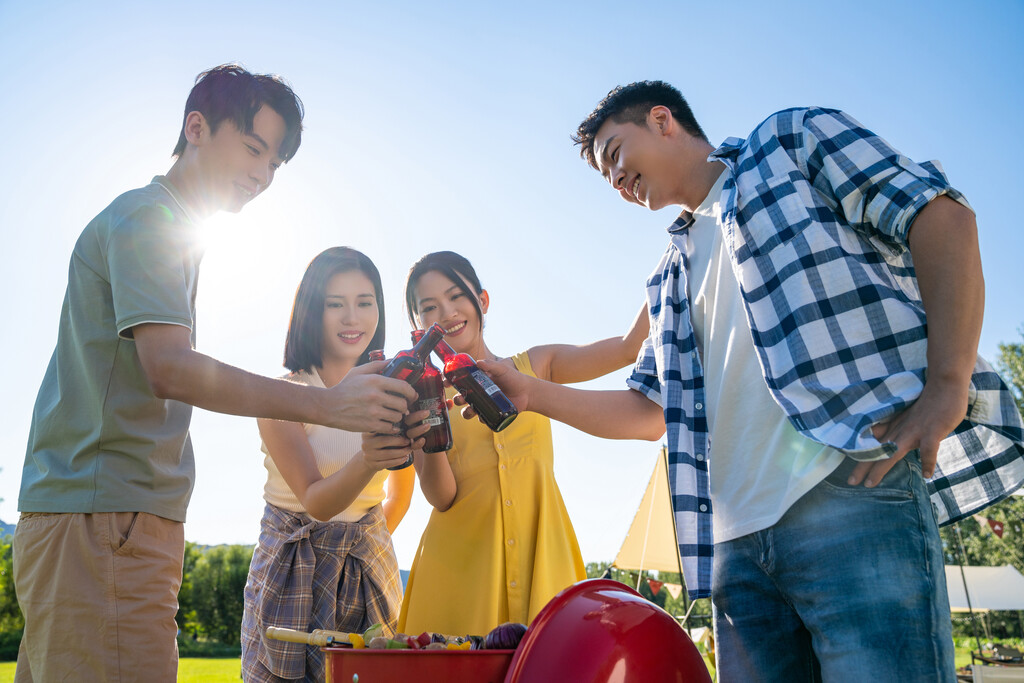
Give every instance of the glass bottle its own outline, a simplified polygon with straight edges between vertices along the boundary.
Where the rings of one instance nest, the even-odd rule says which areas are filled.
[[[499,432],[512,423],[518,413],[515,406],[500,389],[477,365],[473,358],[464,353],[456,353],[449,344],[442,339],[436,345],[435,351],[444,362],[443,369],[444,378],[461,393],[471,407],[475,410],[482,421],[494,432]]]
[[[395,357],[389,361],[380,374],[384,376],[403,380],[413,385],[420,380],[429,361],[429,355],[436,345],[442,339],[444,332],[440,325],[435,323],[424,333],[422,337],[412,348],[398,352]],[[414,460],[411,452],[406,462],[398,466],[386,468],[390,470],[399,470],[408,467]]]
[[[423,453],[435,453],[450,450],[452,446],[452,437],[443,380],[440,371],[430,362],[429,357],[424,364],[424,370],[422,376],[413,386],[419,397],[412,411],[429,410],[431,415],[423,421],[431,426],[423,436],[425,440]],[[414,342],[418,342],[426,333],[422,330],[414,330],[411,334]]]

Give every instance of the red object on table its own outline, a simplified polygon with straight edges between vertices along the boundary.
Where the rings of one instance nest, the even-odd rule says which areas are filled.
[[[355,679],[360,683],[391,683],[403,681],[414,681],[418,683],[502,683],[515,650],[422,650],[322,648],[326,659],[327,683],[352,683]]]
[[[697,648],[673,617],[622,583],[604,579],[593,579],[578,582],[555,596],[534,619],[516,651],[504,683],[712,683],[707,668]]]

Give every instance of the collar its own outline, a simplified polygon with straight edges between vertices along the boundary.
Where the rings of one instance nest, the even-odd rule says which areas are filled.
[[[166,176],[158,175],[153,178],[151,183],[159,186],[167,192],[189,222],[195,224],[201,223],[197,215],[185,201],[177,189]]]

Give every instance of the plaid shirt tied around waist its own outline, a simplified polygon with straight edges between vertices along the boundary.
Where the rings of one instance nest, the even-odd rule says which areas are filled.
[[[322,629],[361,633],[378,621],[385,626],[386,635],[394,634],[401,597],[398,565],[381,505],[377,505],[358,522],[320,522],[303,513],[295,513],[267,504],[261,526],[260,542],[255,551],[246,588],[246,610],[243,618],[242,637],[257,646],[259,661],[275,676],[286,679],[325,680],[325,658],[318,648],[303,644],[267,639],[264,634],[267,626],[287,628],[305,632]],[[247,680],[259,678],[264,672],[251,668],[247,673]]]
[[[731,137],[708,157],[726,164],[719,224],[744,301],[755,349],[770,393],[799,433],[859,460],[880,460],[895,451],[895,444],[879,444],[869,428],[907,408],[921,394],[926,374],[927,326],[907,239],[914,217],[929,201],[942,194],[968,206],[961,194],[951,187],[937,162],[914,163],[842,111],[802,107],[776,113],[757,127],[746,141]],[[690,316],[685,249],[692,215],[684,210],[669,229],[670,244],[646,284],[652,329],[627,384],[662,406],[667,428],[670,478],[679,547],[690,597],[710,596],[713,544],[708,468],[710,453],[702,368]],[[1008,496],[1024,481],[1024,425],[1007,385],[980,356],[972,375],[966,419],[941,443],[935,475],[928,484],[940,524],[952,523]]]

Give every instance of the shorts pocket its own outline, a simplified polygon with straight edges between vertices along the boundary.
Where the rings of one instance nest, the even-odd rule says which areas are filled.
[[[141,512],[120,512],[111,514],[111,544],[115,555],[127,555],[132,553],[133,546],[138,545],[135,541],[138,535],[142,533],[140,520]]]

